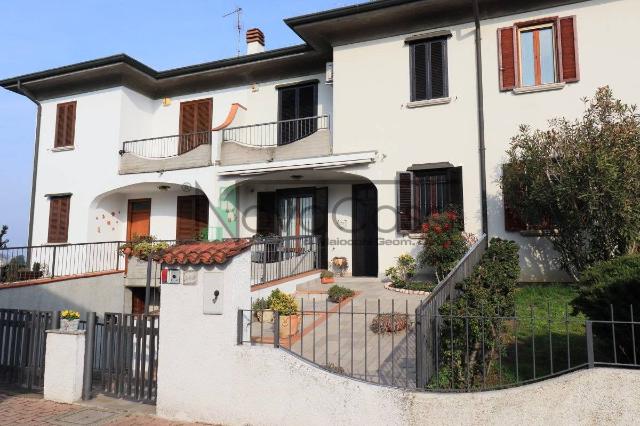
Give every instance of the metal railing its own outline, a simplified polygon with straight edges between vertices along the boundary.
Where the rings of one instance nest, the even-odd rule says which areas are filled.
[[[640,341],[636,336],[640,329],[640,321],[634,319],[633,306],[621,310],[617,315],[605,320],[590,320],[570,315],[567,308],[563,313],[548,307],[529,307],[526,311],[497,316],[464,314],[423,316],[412,314],[407,300],[360,300],[356,297],[338,304],[329,302],[316,295],[317,299],[299,299],[296,315],[286,317],[267,310],[239,310],[237,318],[237,344],[273,345],[331,372],[376,384],[433,392],[462,392],[485,391],[524,385],[582,369],[595,367],[640,368]],[[427,343],[435,358],[434,373],[425,385],[417,383],[416,321],[435,323],[434,333]]]
[[[120,253],[119,248],[122,242],[117,241],[105,242],[15,247],[0,249],[0,284],[4,283],[87,274],[91,273],[121,270],[124,266],[124,259]]]
[[[200,145],[211,144],[212,138],[212,131],[207,131],[188,134],[182,134],[167,136],[126,141],[122,143],[122,148],[119,152],[121,156],[126,153],[130,153],[144,158],[157,159],[174,157],[188,152],[196,148]]]
[[[423,386],[429,381],[435,370],[435,358],[426,342],[433,334],[437,328],[435,323],[428,319],[433,319],[438,315],[440,307],[450,300],[455,300],[460,294],[455,285],[470,276],[474,268],[479,262],[487,247],[487,237],[483,234],[474,245],[470,247],[466,254],[415,310],[416,317],[426,319],[417,323],[416,327],[419,338],[417,349],[418,353],[417,378],[419,386]]]
[[[303,236],[281,237],[255,237],[251,249],[251,286],[257,285],[318,269],[320,264],[319,236]]]
[[[274,147],[291,143],[309,136],[318,130],[330,128],[330,118],[326,115],[318,116],[296,119],[242,126],[227,128],[223,130],[222,137],[223,142],[231,141],[255,147]]]

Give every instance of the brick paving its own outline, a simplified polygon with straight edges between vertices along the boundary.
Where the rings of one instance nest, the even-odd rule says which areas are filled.
[[[44,400],[41,395],[33,394],[16,394],[0,389],[0,425],[97,425],[122,426],[174,426],[191,424],[169,421],[146,414],[130,413],[72,404],[63,404]]]

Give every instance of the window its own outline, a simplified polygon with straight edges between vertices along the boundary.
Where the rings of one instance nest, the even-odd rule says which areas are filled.
[[[317,112],[317,82],[314,82],[284,87],[278,89],[279,102],[278,117],[278,145],[285,145],[296,141],[312,134],[317,130],[316,120]]]
[[[579,80],[579,74],[577,58],[577,42],[575,17],[552,17],[539,20],[517,23],[510,27],[502,28],[498,30],[500,89],[504,91],[522,87],[533,87],[560,82],[571,83]]]
[[[176,240],[183,241],[188,241],[197,239],[201,234],[203,230],[207,230],[209,217],[209,204],[206,195],[195,195],[191,196],[177,196],[177,213],[176,236]]]
[[[57,105],[56,127],[55,132],[54,148],[58,148],[73,147],[74,145],[75,128],[76,108],[76,101],[62,103]]]
[[[68,239],[69,216],[71,195],[61,195],[57,196],[49,196],[50,206],[49,222],[48,233],[48,243],[66,243]]]
[[[203,144],[209,144],[211,141],[212,117],[212,98],[183,102],[180,105],[180,123],[179,127],[180,139],[178,150],[179,155],[187,152]]]
[[[418,101],[448,97],[447,58],[447,43],[446,39],[438,38],[440,39],[431,39],[410,44],[411,60],[411,101]]]
[[[462,167],[441,168],[400,172],[398,178],[398,230],[403,231],[416,231],[428,216],[436,212],[441,213],[449,209],[454,209],[463,216],[463,202]]]

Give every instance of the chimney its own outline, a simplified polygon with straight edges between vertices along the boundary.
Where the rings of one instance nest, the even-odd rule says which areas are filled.
[[[258,28],[255,28],[247,30],[246,34],[247,50],[247,54],[253,54],[263,52],[265,51],[265,47],[264,35],[262,31]]]

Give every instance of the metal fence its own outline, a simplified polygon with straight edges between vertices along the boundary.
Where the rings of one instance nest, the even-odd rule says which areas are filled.
[[[251,285],[257,285],[317,269],[320,264],[319,236],[308,235],[310,236],[277,237],[255,237],[251,249]]]
[[[0,309],[0,382],[25,387],[28,391],[37,388],[42,388],[44,384],[44,363],[46,347],[46,330],[51,328],[58,316],[50,312],[31,311]]]
[[[428,296],[415,310],[415,315],[419,320],[416,325],[416,332],[418,336],[417,354],[417,381],[419,387],[424,387],[435,372],[436,362],[435,356],[427,342],[438,328],[432,320],[437,316],[442,305],[451,300],[455,300],[459,293],[455,285],[470,276],[474,268],[479,262],[487,247],[487,235],[482,235],[444,279],[440,282]]]
[[[207,131],[188,134],[182,134],[142,139],[128,141],[122,142],[122,148],[119,153],[122,155],[126,153],[130,153],[141,157],[154,159],[175,157],[190,151],[201,145],[211,144],[212,138],[212,131]]]
[[[236,142],[256,147],[272,147],[288,144],[304,138],[322,129],[329,129],[330,125],[330,119],[327,115],[302,118],[242,126],[227,128],[223,130],[222,138],[223,142],[228,141]]]
[[[46,278],[53,278],[114,270],[119,270],[124,267],[124,259],[118,250],[122,242],[113,241],[107,242],[37,246],[13,247],[0,249],[0,283],[5,283]]]

